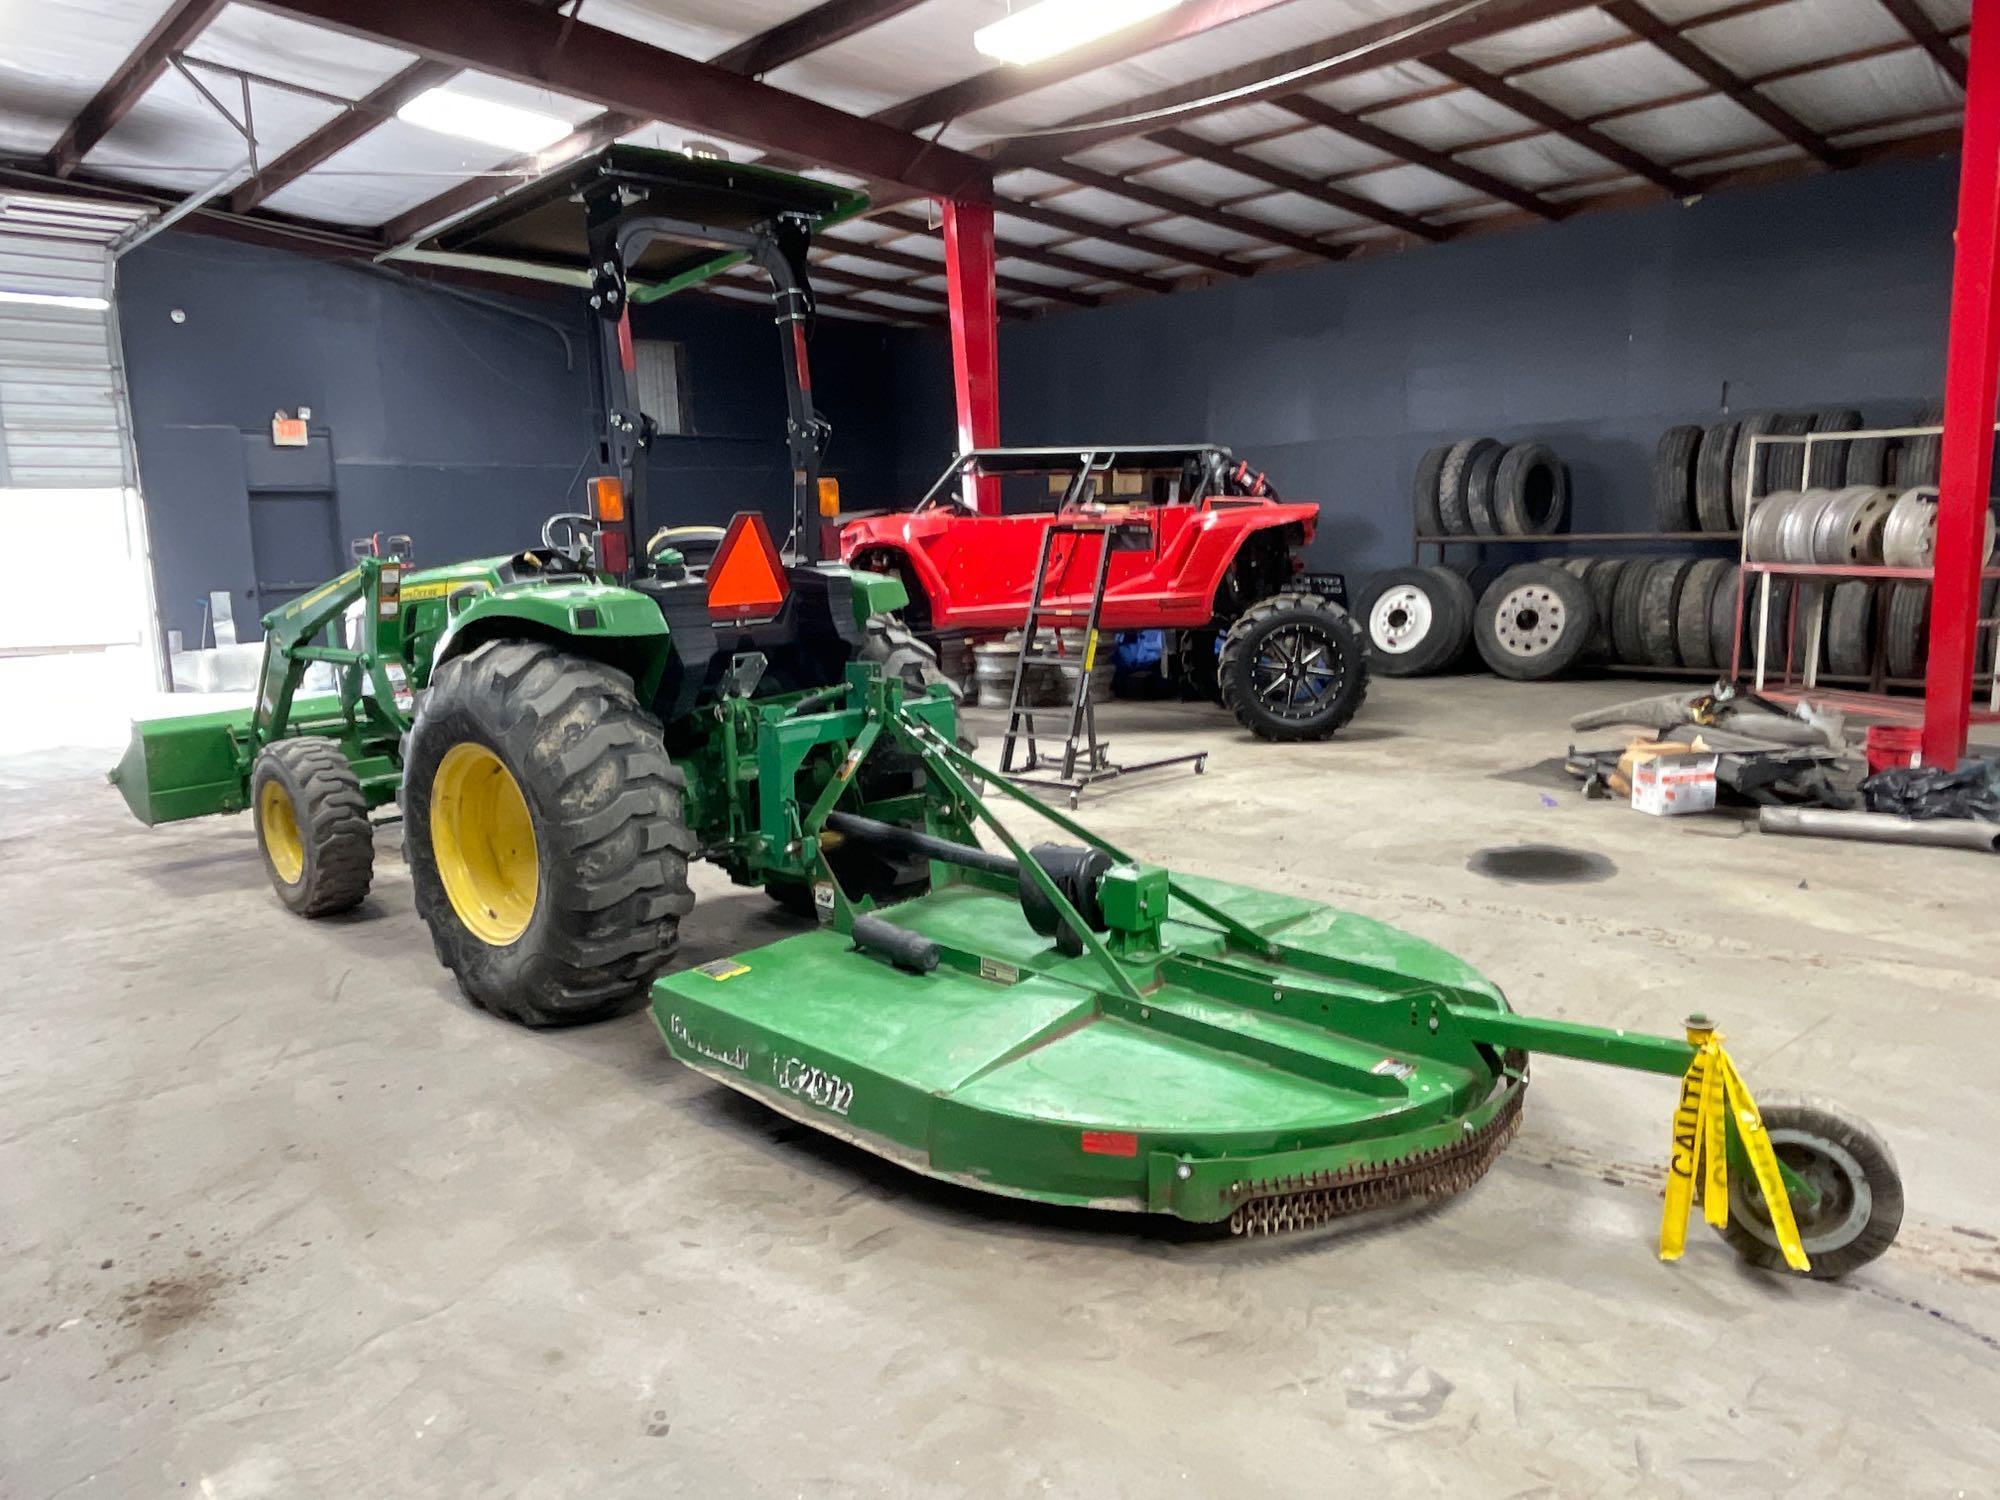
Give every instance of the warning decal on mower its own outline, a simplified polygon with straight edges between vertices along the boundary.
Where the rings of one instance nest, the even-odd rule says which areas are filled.
[[[1684,1250],[1696,1179],[1701,1178],[1705,1221],[1717,1228],[1728,1226],[1727,1123],[1732,1117],[1786,1264],[1798,1272],[1810,1269],[1774,1152],[1755,1103],[1713,1028],[1690,1024],[1686,1037],[1696,1050],[1684,1078],[1673,1121],[1669,1168],[1660,1235],[1660,1259],[1677,1260]]]
[[[750,966],[733,959],[719,959],[695,967],[693,971],[719,983],[750,972]]]

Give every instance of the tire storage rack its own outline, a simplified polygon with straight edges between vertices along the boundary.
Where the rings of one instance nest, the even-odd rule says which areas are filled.
[[[1565,532],[1571,500],[1569,474],[1546,444],[1531,442],[1507,446],[1479,437],[1432,448],[1419,464],[1414,487],[1411,565],[1372,577],[1358,598],[1356,612],[1369,636],[1371,669],[1385,676],[1420,676],[1453,666],[1470,642],[1496,674],[1520,680],[1541,680],[1582,664],[1639,673],[1715,678],[1736,660],[1739,642],[1738,577],[1726,549],[1739,538],[1734,529],[1698,529],[1695,507],[1700,427],[1672,428],[1660,441],[1654,475],[1655,514],[1679,522],[1646,532]],[[1486,550],[1528,546],[1603,549],[1557,561],[1540,558],[1507,566],[1485,558]],[[1712,462],[1711,485],[1721,484],[1722,516],[1730,514],[1731,488],[1749,478]],[[1470,550],[1470,563],[1447,563],[1452,548]]]
[[[1741,575],[1754,583],[1739,596],[1734,675],[1776,702],[1807,699],[1849,714],[1890,722],[1919,723],[1925,661],[1942,436],[1940,422],[1906,427],[1752,434],[1746,446],[1753,487],[1740,540]],[[1972,713],[1973,723],[2000,723],[2000,567],[1994,566],[1995,522],[1990,507],[1976,632],[1985,634],[1974,655],[1987,669],[1974,677],[1987,688],[1986,708]],[[1784,487],[1784,479],[1815,474],[1865,482]],[[1823,456],[1850,445],[1867,456],[1862,464],[1842,465]],[[1882,476],[1871,455],[1883,448],[1905,455]],[[1866,483],[1867,476],[1892,477],[1895,484]]]

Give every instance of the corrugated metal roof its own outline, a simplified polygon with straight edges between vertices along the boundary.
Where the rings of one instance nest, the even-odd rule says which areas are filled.
[[[1075,163],[1202,205],[1226,204],[1246,222],[1337,242],[1401,232],[1360,217],[1351,198],[1450,224],[1517,212],[1482,190],[1478,172],[1559,202],[1651,187],[1630,168],[1490,96],[1516,89],[1660,164],[1696,175],[1810,157],[1734,99],[1596,6],[1579,5],[1552,17],[1461,43],[1453,52],[1496,82],[1465,87],[1419,60],[1297,80],[1306,100],[1356,114],[1391,140],[1358,140],[1270,100],[1206,103],[1152,125],[1243,153],[1235,168],[1188,156],[1137,128],[1074,152]],[[943,143],[975,147],[1093,116],[1118,115],[1134,101],[1285,55],[1423,9],[1417,0],[1284,0],[1174,42],[1030,88],[974,50],[973,31],[1007,12],[1010,0],[924,0],[771,70],[766,81],[850,112],[871,113],[986,74],[999,81],[984,103],[943,126]],[[1879,0],[1641,0],[1648,11],[1811,130],[1848,149],[1951,130],[1964,101],[1954,77]],[[248,89],[260,161],[268,162],[416,61],[408,52],[231,3],[186,48],[190,58],[244,71],[251,81],[197,68],[197,75],[233,113]],[[1300,260],[1303,252],[1068,178],[1057,159],[1000,177],[1000,230],[1016,280],[1001,301],[1034,300],[1034,285],[1117,292],[1131,283],[1077,269],[1071,262],[1182,276],[1196,267],[1006,213],[1009,198],[1256,264]],[[51,0],[0,8],[0,154],[22,159],[42,154],[169,9],[168,0]],[[509,160],[508,153],[388,120],[271,196],[264,207],[282,215],[366,232]],[[185,193],[243,155],[241,136],[187,78],[169,68],[83,160],[86,173]],[[814,0],[582,0],[583,23],[707,60],[816,9]],[[600,114],[597,103],[471,72],[452,86],[584,124]],[[934,240],[853,225],[835,237],[935,260]],[[1961,50],[1970,0],[1915,0],[1924,15]],[[672,148],[709,134],[660,123],[627,138]],[[909,266],[862,255],[844,266],[888,283],[914,275]],[[1449,159],[1400,165],[1403,152],[1442,153],[1470,170],[1454,177]],[[1290,176],[1275,182],[1256,175],[1256,161]],[[1302,193],[1297,177],[1326,186]]]

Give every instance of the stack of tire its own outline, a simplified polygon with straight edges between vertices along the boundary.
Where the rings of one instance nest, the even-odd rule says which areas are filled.
[[[1752,561],[1830,566],[1882,566],[1927,569],[1934,561],[1939,492],[1931,485],[1901,490],[1881,486],[1855,485],[1779,492],[1758,500],[1751,508],[1744,539],[1745,553]],[[1793,588],[1803,590],[1802,603],[1817,604],[1820,589],[1827,589],[1823,667],[1831,676],[1871,678],[1879,642],[1884,673],[1889,678],[1914,678],[1922,674],[1928,632],[1929,584],[1917,581],[1791,579],[1772,576],[1772,617],[1778,619],[1789,605]],[[1992,558],[1997,526],[1990,510],[1986,522],[1984,558]],[[1992,590],[1981,594],[1990,607]]]
[[[1706,426],[1684,425],[1671,428],[1659,439],[1654,466],[1653,501],[1658,531],[1729,533],[1741,528],[1750,495],[1809,488],[1834,489],[1862,485],[1907,488],[1937,484],[1942,441],[1936,434],[1903,439],[1869,438],[1813,444],[1808,473],[1806,445],[1796,442],[1761,444],[1751,441],[1759,435],[1794,437],[1857,431],[1864,426],[1860,412],[1850,409],[1763,413]],[[1926,407],[1911,425],[1934,425],[1942,420],[1942,406]]]
[[[1550,534],[1563,530],[1569,514],[1570,480],[1565,466],[1547,445],[1533,441],[1504,445],[1492,438],[1474,437],[1431,448],[1419,461],[1413,493],[1417,531],[1424,536],[1524,536]]]
[[[1358,597],[1356,612],[1368,637],[1370,670],[1386,677],[1429,675],[1457,665],[1470,645],[1493,672],[1515,680],[1548,679],[1580,665],[1605,663],[1728,672],[1735,657],[1736,597],[1741,571],[1729,558],[1582,556],[1565,560],[1526,562],[1505,568],[1476,595],[1465,571],[1444,565],[1394,568],[1371,578]]]

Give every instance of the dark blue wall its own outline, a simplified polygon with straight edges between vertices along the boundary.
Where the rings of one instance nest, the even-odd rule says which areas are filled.
[[[119,307],[162,622],[194,639],[203,596],[216,587],[236,590],[239,620],[270,607],[254,599],[248,496],[256,465],[268,457],[272,411],[310,406],[315,445],[331,449],[336,536],[341,540],[378,531],[411,533],[422,561],[504,552],[532,542],[546,514],[579,505],[582,479],[595,471],[597,408],[592,349],[579,296],[509,297],[482,290],[470,294],[501,307],[476,306],[444,289],[354,264],[174,231],[145,244],[121,265]],[[655,521],[722,521],[739,508],[763,507],[777,526],[790,509],[777,338],[767,311],[681,297],[641,311],[640,335],[684,340],[693,436],[660,439],[649,469]],[[900,495],[894,368],[910,335],[872,325],[823,321],[814,338],[816,396],[837,430],[828,461],[852,507]],[[326,527],[302,505],[299,524]]]
[[[1269,471],[1282,493],[1326,507],[1314,561],[1358,575],[1408,559],[1411,474],[1426,447],[1463,436],[1546,437],[1572,465],[1576,486],[1575,530],[1649,528],[1648,473],[1654,444],[1666,426],[1766,408],[1859,407],[1872,419],[1906,419],[1941,390],[1957,171],[1954,159],[1880,166],[1678,204],[1584,215],[1570,222],[1003,326],[1001,345],[1002,434],[1009,443],[1215,439]],[[942,407],[921,418],[906,408],[905,432],[949,431],[949,363],[935,340],[906,390],[942,392]]]

